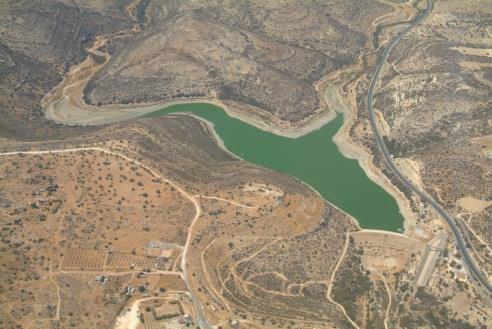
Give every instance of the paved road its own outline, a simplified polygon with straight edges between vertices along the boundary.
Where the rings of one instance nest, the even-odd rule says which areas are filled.
[[[421,22],[430,14],[432,7],[432,0],[427,0],[427,6],[424,12],[415,19],[402,31],[397,34],[391,41],[384,51],[378,62],[376,70],[370,82],[367,99],[367,107],[370,123],[377,143],[382,152],[387,164],[393,172],[402,182],[422,199],[432,206],[447,223],[451,229],[455,237],[458,246],[463,256],[463,259],[465,264],[474,278],[476,280],[492,294],[492,287],[473,260],[470,255],[460,231],[455,221],[439,204],[423,191],[420,190],[409,181],[398,169],[395,165],[391,156],[377,127],[373,107],[373,97],[375,88],[380,76],[383,67],[392,49],[397,45],[404,35]]]

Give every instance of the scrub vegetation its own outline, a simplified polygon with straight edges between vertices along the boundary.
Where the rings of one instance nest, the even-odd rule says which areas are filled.
[[[490,294],[469,277],[461,255],[442,220],[398,181],[385,165],[368,124],[365,101],[370,77],[386,43],[425,7],[425,1],[260,1],[54,0],[24,1],[0,0],[0,293],[0,328],[154,328],[158,327],[277,328],[490,328]],[[492,11],[488,1],[468,1],[434,1],[431,14],[392,50],[375,91],[375,107],[379,127],[399,168],[420,188],[427,190],[456,220],[474,260],[483,271],[491,274],[491,175],[490,60],[492,45],[487,25]],[[344,123],[334,141],[343,154],[357,159],[370,178],[396,197],[405,219],[404,234],[361,229],[351,217],[293,177],[248,163],[225,150],[210,125],[196,118],[175,114],[116,123],[111,115],[123,107],[128,119],[137,109],[176,100],[198,100],[222,105],[243,120],[293,138],[323,125],[338,112],[344,112]],[[44,116],[50,101],[59,101],[58,115],[75,115],[83,124],[84,114],[108,118],[97,126],[55,124]],[[420,287],[417,279],[436,236],[443,237],[443,246],[433,252],[436,262],[425,268],[430,277]]]

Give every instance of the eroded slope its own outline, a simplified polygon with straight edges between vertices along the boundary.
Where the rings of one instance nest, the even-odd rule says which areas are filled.
[[[375,97],[374,107],[379,115],[379,129],[385,137],[390,150],[402,171],[419,187],[426,190],[457,219],[465,237],[472,243],[472,251],[476,260],[489,276],[492,270],[490,256],[491,232],[490,215],[492,190],[491,179],[490,135],[492,131],[492,122],[490,96],[491,92],[490,67],[492,40],[486,31],[487,25],[482,23],[491,19],[491,8],[479,2],[467,4],[452,1],[435,3],[431,15],[412,31],[392,52],[385,67],[380,86]],[[379,167],[386,168],[378,155],[369,130],[363,130],[367,125],[365,109],[365,98],[366,82],[361,79],[358,88],[359,115],[351,133],[359,143],[376,152],[376,162]],[[422,224],[431,230],[436,227],[425,205],[420,204],[420,200],[415,200],[414,209],[422,214]]]
[[[315,87],[316,82],[329,73],[356,62],[359,55],[371,47],[369,40],[371,31],[367,29],[373,19],[392,8],[377,2],[370,4],[364,1],[339,1],[310,3],[291,1],[285,3],[248,1],[244,2],[207,2],[193,1],[185,3],[150,3],[147,12],[149,19],[148,27],[112,58],[109,64],[90,82],[85,90],[85,101],[94,104],[127,103],[151,101],[162,101],[184,97],[218,97],[223,100],[246,103],[261,111],[266,111],[278,118],[296,125],[319,110],[320,100]]]
[[[85,328],[114,326],[118,313],[140,303],[152,290],[155,300],[178,299],[188,313],[194,313],[191,302],[185,297],[188,291],[196,295],[210,323],[220,323],[229,318],[247,319],[259,327],[282,326],[287,323],[315,323],[328,327],[333,323],[346,324],[346,319],[326,297],[321,305],[316,302],[326,291],[332,271],[341,253],[347,230],[356,228],[347,216],[329,206],[309,189],[290,178],[255,167],[233,157],[218,147],[206,125],[193,118],[176,116],[142,120],[113,126],[63,142],[45,143],[3,143],[4,147],[17,150],[40,149],[59,150],[54,153],[2,155],[1,233],[2,253],[2,276],[5,280],[1,287],[2,327],[9,328],[19,325],[27,327],[73,326]],[[257,308],[256,303],[268,303],[277,300],[269,310]],[[163,283],[173,275],[181,281],[173,285]],[[272,286],[278,274],[286,282]],[[231,281],[222,286],[225,276],[231,275]],[[296,314],[291,312],[293,305],[300,308]],[[319,244],[326,252],[312,246]],[[309,309],[318,304],[316,312]]]
[[[70,1],[9,1],[0,2],[0,114],[3,118],[0,122],[0,135],[32,139],[63,136],[78,131],[74,129],[64,129],[45,119],[40,104],[42,97],[61,81],[64,73],[72,65],[81,61],[86,55],[84,49],[96,35],[110,33],[131,27],[130,20],[125,14],[124,3],[107,2],[103,9],[95,6],[95,2],[87,1],[80,8]]]

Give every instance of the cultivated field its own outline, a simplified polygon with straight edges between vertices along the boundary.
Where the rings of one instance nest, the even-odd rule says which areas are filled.
[[[120,157],[93,150],[35,155],[13,155],[0,157],[1,186],[2,248],[1,264],[3,317],[7,321],[33,327],[33,318],[40,321],[59,320],[62,325],[74,324],[78,327],[94,327],[107,326],[125,302],[124,296],[119,296],[123,286],[131,277],[119,276],[117,272],[170,270],[181,253],[180,247],[185,243],[187,229],[195,213],[194,205],[168,183],[158,179],[142,168]],[[115,297],[111,303],[99,302],[101,315],[95,317],[90,307],[86,309],[86,315],[80,308],[81,304],[89,305],[91,300],[108,299],[107,290],[110,286]],[[115,273],[104,286],[95,284],[94,276]],[[166,248],[149,246],[149,242],[167,242]],[[79,296],[80,305],[75,303],[71,296]]]

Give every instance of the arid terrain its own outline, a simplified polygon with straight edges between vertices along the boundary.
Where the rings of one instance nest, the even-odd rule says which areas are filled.
[[[407,328],[398,315],[426,323],[428,316],[410,307],[416,300],[404,296],[414,291],[412,282],[427,239],[416,239],[393,233],[362,231],[344,214],[330,206],[301,184],[289,178],[254,167],[232,157],[218,147],[204,125],[195,119],[178,116],[121,124],[63,142],[5,143],[5,148],[25,151],[50,149],[42,153],[6,154],[1,156],[2,247],[2,287],[2,326],[9,327],[123,327],[132,321],[132,310],[144,317],[142,327],[151,328],[150,323],[160,323],[152,313],[164,303],[177,303],[181,306],[178,316],[195,315],[197,300],[208,322],[225,328],[237,322],[246,327],[269,328],[301,327],[351,328],[353,324],[369,328],[385,322],[394,327]],[[441,265],[443,276],[431,284],[432,290],[425,292],[435,306],[442,302],[434,296],[447,296],[437,319],[448,325],[457,320],[456,328],[462,328],[469,323],[484,323],[486,304],[470,298],[470,310],[457,308],[456,298],[474,293],[472,287],[453,278],[455,270],[446,265],[457,259],[449,256]],[[368,301],[380,298],[379,304],[367,314]],[[196,131],[186,139],[186,131]],[[81,296],[75,300],[68,296]]]
[[[418,188],[425,191],[453,217],[475,264],[490,283],[492,274],[492,155],[491,72],[492,40],[490,29],[492,7],[488,1],[309,1],[251,1],[59,0],[23,1],[0,0],[0,254],[0,328],[312,328],[490,328],[492,295],[472,274],[449,226],[437,212],[396,177],[376,144],[367,111],[367,93],[375,68],[387,44],[431,3],[430,14],[406,34],[388,56],[373,95],[378,128],[398,169]],[[322,125],[338,113],[344,113],[344,125],[334,139],[343,155],[357,159],[367,175],[397,199],[406,222],[402,233],[361,229],[356,220],[327,202],[300,180],[250,164],[227,151],[209,124],[194,117],[179,115],[150,118],[135,118],[173,102],[204,101],[224,106],[228,113],[263,129],[295,138]]]
[[[127,43],[91,81],[85,88],[85,100],[90,104],[134,103],[169,100],[179,98],[215,96],[226,102],[239,102],[272,114],[278,119],[298,124],[319,111],[320,99],[314,84],[327,74],[355,62],[360,54],[370,47],[370,32],[364,28],[375,18],[390,7],[381,3],[350,2],[338,2],[332,11],[334,3],[318,1],[307,3],[293,1],[284,3],[274,1],[260,2],[252,1],[244,2],[200,1],[159,3],[150,1],[147,10],[147,21],[144,31]]]
[[[49,149],[53,151],[2,155],[2,237],[2,263],[2,326],[49,327],[53,325],[83,327],[110,327],[124,321],[115,317],[137,303],[144,315],[145,300],[172,299],[182,304],[183,314],[194,314],[188,288],[194,293],[211,324],[246,319],[259,327],[291,323],[347,323],[342,314],[327,300],[315,314],[311,310],[330,284],[332,271],[342,251],[347,232],[358,229],[347,216],[328,205],[307,188],[292,179],[256,168],[232,157],[217,146],[203,125],[196,120],[179,116],[175,118],[163,118],[151,124],[148,120],[133,124],[123,124],[65,142],[13,143],[7,147],[18,149]],[[268,311],[244,305],[277,298],[280,294],[286,297]],[[305,308],[295,315],[287,311],[292,304]],[[311,248],[313,243],[319,243],[326,252]],[[171,274],[182,279],[173,284],[169,282]],[[186,141],[187,129],[197,133]],[[71,295],[79,296],[78,302],[71,299]],[[280,287],[275,282],[276,274],[280,280]],[[182,282],[189,276],[188,286]],[[313,313],[307,320],[304,315]]]
[[[1,119],[0,124],[2,136],[37,139],[49,137],[53,138],[73,134],[81,130],[58,127],[44,117],[40,102],[43,96],[61,81],[65,72],[74,64],[80,62],[86,55],[84,48],[99,34],[113,33],[131,27],[131,20],[123,13],[124,1],[107,1],[107,5],[102,5],[103,1],[15,1],[5,0],[0,2],[0,73],[2,77],[0,84]]]
[[[376,94],[374,107],[380,114],[379,124],[391,152],[394,156],[399,167],[417,186],[428,191],[456,220],[471,249],[475,260],[490,278],[492,271],[492,255],[490,247],[492,241],[491,210],[492,200],[490,139],[492,128],[490,107],[491,81],[489,76],[492,38],[488,35],[487,28],[480,23],[492,15],[492,9],[479,1],[465,5],[459,2],[436,2],[429,18],[412,31],[391,54],[382,77],[381,86]],[[351,131],[352,138],[369,150],[375,149],[365,113],[361,111]],[[368,81],[361,80],[346,86],[359,108],[364,108],[364,86]],[[417,224],[421,227],[430,227],[428,205],[413,197],[413,208],[422,215]],[[385,165],[377,155],[374,160],[376,165],[384,170]]]

